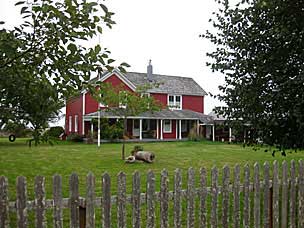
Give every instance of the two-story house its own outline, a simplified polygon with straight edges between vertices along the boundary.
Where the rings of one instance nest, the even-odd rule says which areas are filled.
[[[154,113],[149,112],[143,113],[137,116],[128,117],[127,126],[128,137],[131,139],[174,140],[180,140],[187,137],[191,129],[204,136],[211,139],[214,132],[212,117],[204,114],[204,98],[207,94],[192,78],[176,76],[153,74],[152,65],[147,66],[147,73],[141,73],[131,72],[123,73],[116,69],[111,72],[106,72],[100,77],[94,79],[90,82],[93,83],[99,80],[104,83],[110,83],[114,86],[122,85],[125,90],[136,92],[136,88],[153,82],[159,85],[148,90],[147,95],[152,97],[163,104],[164,109]],[[66,106],[66,134],[76,133],[80,135],[86,135],[90,132],[96,131],[97,127],[93,125],[93,119],[102,118],[114,119],[118,117],[113,116],[108,112],[102,111],[102,104],[99,104],[87,91],[83,91],[80,95],[67,101]],[[98,117],[98,110],[100,106],[101,110]]]

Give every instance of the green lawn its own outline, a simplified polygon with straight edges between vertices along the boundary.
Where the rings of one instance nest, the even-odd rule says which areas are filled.
[[[36,175],[42,175],[46,177],[46,188],[47,198],[52,198],[52,176],[59,173],[63,178],[63,193],[64,197],[68,197],[68,180],[71,173],[75,172],[79,175],[80,183],[80,192],[81,196],[85,196],[85,185],[87,173],[91,171],[96,175],[96,190],[97,196],[101,196],[101,176],[104,172],[108,172],[112,179],[112,195],[116,194],[116,176],[121,170],[127,174],[127,190],[130,194],[132,183],[132,173],[136,170],[140,171],[141,175],[141,183],[142,191],[145,191],[145,184],[146,172],[150,169],[156,173],[156,190],[159,191],[160,173],[164,168],[168,170],[170,179],[169,184],[171,191],[173,188],[174,169],[179,168],[183,171],[183,188],[186,189],[186,172],[189,167],[195,168],[197,174],[200,167],[207,168],[209,175],[212,167],[216,166],[221,169],[226,163],[232,169],[237,162],[242,166],[248,163],[252,167],[255,162],[259,162],[261,165],[266,161],[271,163],[275,160],[281,161],[285,160],[289,161],[293,159],[298,160],[304,157],[304,152],[288,153],[286,158],[278,154],[273,158],[270,152],[264,153],[265,148],[255,151],[250,147],[244,147],[241,145],[231,145],[224,143],[215,143],[207,141],[201,142],[174,142],[152,143],[140,143],[145,150],[152,151],[156,154],[156,158],[155,163],[151,164],[142,163],[132,164],[126,164],[120,158],[121,144],[102,144],[100,149],[95,145],[89,145],[78,143],[61,142],[53,146],[45,145],[29,148],[26,144],[26,139],[19,139],[15,142],[11,143],[5,138],[0,138],[0,157],[1,161],[0,170],[0,175],[6,176],[9,180],[9,194],[10,200],[15,200],[15,182],[17,176],[22,175],[27,178],[28,190],[28,198],[33,200],[34,196],[33,190],[34,184],[34,179]],[[64,227],[69,227],[69,213],[67,209],[64,212]],[[29,212],[29,227],[34,227],[34,212]],[[183,200],[183,217],[182,222],[184,227],[186,223],[185,213],[187,204]],[[145,206],[141,208],[142,227],[145,227]],[[100,227],[100,209],[96,209],[96,226]],[[52,221],[52,210],[47,211],[47,222],[51,227]],[[12,226],[16,225],[16,214],[12,213],[10,216]],[[156,221],[159,225],[159,202],[156,205]],[[112,218],[113,224],[115,224],[116,218],[115,205],[113,205]],[[126,145],[126,149],[129,153],[136,144],[132,143]],[[171,209],[169,211],[169,224],[172,225],[173,213]],[[127,214],[131,215],[131,206],[127,205]],[[208,212],[210,215],[210,196],[208,196]],[[131,223],[131,216],[126,216],[129,226]],[[230,215],[230,221],[232,221],[232,212]],[[219,204],[219,218],[220,216],[220,203]],[[198,217],[198,209],[195,216]],[[210,175],[207,180],[210,182]],[[169,207],[172,208],[172,202]]]
[[[127,188],[130,193],[131,188],[132,174],[135,170],[140,171],[142,179],[142,188],[144,192],[145,187],[144,183],[146,172],[150,169],[156,172],[156,178],[157,188],[159,188],[159,180],[160,172],[164,169],[168,170],[170,178],[173,180],[174,170],[178,168],[182,169],[184,177],[184,184],[186,181],[186,170],[190,167],[196,168],[197,174],[200,167],[207,167],[209,174],[211,169],[214,165],[221,169],[226,164],[232,168],[238,163],[243,166],[247,163],[251,165],[258,161],[261,165],[266,161],[271,163],[275,160],[281,161],[285,159],[289,161],[293,159],[298,160],[304,157],[304,151],[292,153],[283,158],[278,152],[275,158],[272,157],[270,152],[264,153],[265,148],[255,151],[250,147],[244,147],[241,145],[231,145],[224,143],[215,143],[207,141],[201,142],[174,142],[152,143],[140,143],[145,150],[152,151],[156,154],[156,158],[155,163],[151,164],[142,163],[132,164],[126,164],[120,158],[121,144],[102,144],[100,148],[95,145],[89,145],[78,143],[73,143],[61,142],[53,146],[45,145],[29,148],[26,144],[24,139],[17,139],[15,143],[11,143],[5,138],[0,138],[0,157],[1,161],[0,170],[0,174],[5,176],[9,179],[10,193],[10,199],[15,199],[15,181],[17,176],[22,175],[27,178],[29,198],[33,198],[33,189],[34,179],[36,175],[41,175],[46,177],[46,184],[47,196],[51,197],[51,189],[52,176],[59,173],[63,178],[64,196],[68,197],[68,180],[69,176],[72,172],[76,172],[79,176],[80,180],[80,191],[84,196],[85,188],[85,180],[87,173],[91,171],[96,175],[97,187],[97,193],[100,192],[101,175],[105,172],[108,172],[112,178],[112,191],[115,195],[116,187],[116,176],[121,170],[127,174]],[[134,143],[126,144],[126,149],[127,153],[133,149]],[[173,188],[173,181],[170,181],[170,188]]]

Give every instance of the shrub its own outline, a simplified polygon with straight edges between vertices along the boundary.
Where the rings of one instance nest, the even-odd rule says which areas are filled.
[[[131,155],[133,155],[137,152],[139,151],[143,151],[144,150],[142,145],[135,145],[132,151],[131,150]]]
[[[67,141],[78,142],[83,142],[83,137],[75,133],[73,133],[67,136]]]
[[[55,138],[59,138],[59,137],[63,132],[64,134],[64,128],[60,126],[54,126],[56,127],[52,127],[48,130],[47,130],[46,134],[47,132],[48,136]]]
[[[199,135],[197,134],[197,130],[195,126],[193,126],[190,130],[188,136],[188,140],[193,141],[199,141],[204,140],[204,136],[203,135]]]

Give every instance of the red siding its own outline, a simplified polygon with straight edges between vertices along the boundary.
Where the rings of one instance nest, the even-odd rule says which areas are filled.
[[[114,74],[108,78],[103,82],[108,83],[110,83],[114,86],[112,87],[119,86],[123,86],[123,89],[130,91],[132,91],[132,89],[128,86],[118,77]]]
[[[88,93],[86,93],[85,98],[85,114],[87,114],[95,112],[98,110],[98,102]]]
[[[204,97],[202,96],[197,96],[183,95],[182,98],[182,108],[185,109],[191,110],[197,112],[204,113]]]
[[[167,99],[167,94],[156,93],[152,93],[151,95],[155,100],[161,102],[159,103],[163,104],[163,107],[166,107],[167,105],[167,101],[168,97]]]
[[[66,134],[75,133],[80,134],[81,136],[82,132],[82,93],[80,96],[73,98],[67,101],[66,108],[66,125],[65,130],[66,128]],[[76,133],[75,131],[75,116],[78,115],[78,128]],[[72,127],[71,131],[69,131],[69,116],[72,116]]]

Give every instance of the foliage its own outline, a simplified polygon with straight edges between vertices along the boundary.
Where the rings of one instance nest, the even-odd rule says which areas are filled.
[[[110,123],[108,119],[102,119],[101,122],[101,138],[111,140],[122,139],[123,135],[123,123],[121,120],[117,121],[114,123]]]
[[[212,60],[207,64],[215,71],[219,71],[225,75],[225,84],[219,87],[221,93],[216,96],[228,106],[224,107],[217,107],[217,113],[222,114],[240,127],[248,124],[255,130],[252,136],[255,140],[259,139],[267,144],[276,146],[283,150],[287,148],[304,148],[304,138],[299,136],[304,132],[304,92],[303,88],[304,82],[303,68],[304,64],[304,20],[303,1],[253,0],[242,1],[233,7],[228,0],[219,0],[219,11],[214,13],[215,17],[210,20],[216,31],[207,31],[203,36],[212,42],[217,47],[214,51],[207,54]]]
[[[56,126],[54,127],[50,127],[50,129],[49,129],[44,133],[46,134],[50,136],[50,137],[59,138],[59,137],[63,132],[64,134],[64,128],[60,126]]]
[[[200,141],[204,139],[204,136],[200,134],[197,134],[197,127],[194,125],[190,130],[188,136],[188,140],[193,141]]]
[[[142,96],[150,87],[156,85],[147,85],[140,87],[134,92],[127,90],[121,85],[113,87],[110,83],[99,83],[99,91],[98,89],[99,94],[96,95],[95,98],[98,102],[103,104],[105,107],[105,111],[106,111],[114,116],[116,116],[123,120],[123,128],[124,136],[128,135],[127,134],[127,117],[133,116],[137,116],[138,114],[143,113],[149,111],[154,112],[152,111],[157,111],[161,109],[162,105],[151,96]],[[125,143],[123,140],[122,155],[122,159],[125,160]]]
[[[63,101],[85,87],[89,86],[87,83],[92,72],[102,72],[113,68],[109,65],[115,61],[109,57],[110,52],[99,45],[86,45],[89,40],[101,34],[104,26],[111,28],[114,22],[111,18],[114,13],[110,12],[104,4],[99,4],[95,1],[78,1],[66,0],[62,1],[44,0],[34,0],[30,4],[26,1],[16,2],[17,7],[21,7],[21,14],[24,20],[22,24],[12,29],[5,28],[5,22],[0,22],[0,127],[10,120],[17,122],[21,121],[32,124],[37,133],[47,126],[48,122],[59,116],[59,110],[63,105]],[[124,62],[120,67],[126,66]]]
[[[83,142],[83,136],[81,136],[76,133],[72,133],[67,136],[67,141],[78,142]]]
[[[139,151],[143,151],[144,149],[142,145],[135,145],[133,148],[132,152],[131,150],[131,154],[133,157],[135,153]]]
[[[26,137],[30,135],[32,133],[30,129],[29,129],[23,124],[22,123],[8,122],[4,127],[3,129],[4,131],[10,133],[8,134],[13,134],[17,137]]]

